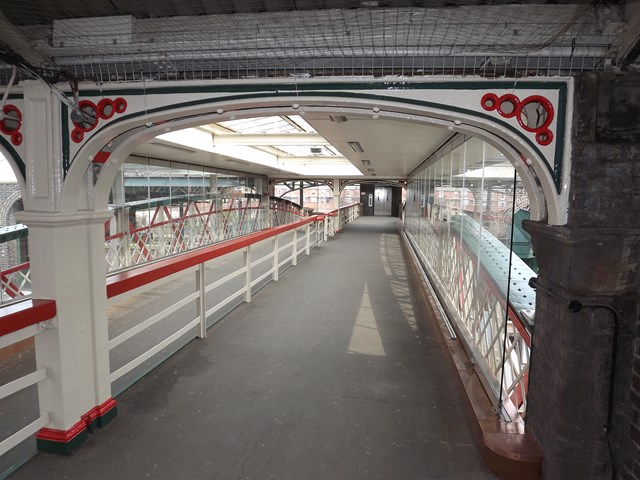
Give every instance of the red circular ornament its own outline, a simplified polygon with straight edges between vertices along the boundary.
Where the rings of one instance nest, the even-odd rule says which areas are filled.
[[[533,95],[522,100],[517,110],[517,118],[521,127],[527,131],[532,132],[540,132],[547,130],[553,119],[554,113],[553,106],[549,100],[544,97],[537,95]],[[523,120],[523,112],[527,112],[525,109],[529,104],[538,103],[544,109],[545,117],[543,121],[538,124],[537,122],[533,127],[528,124],[528,119],[525,113],[525,117]]]
[[[15,106],[10,104],[6,104],[3,109],[3,113],[5,114],[5,118],[0,122],[0,131],[8,135],[12,135],[13,133],[18,131],[21,127],[22,123],[22,115],[20,110]],[[9,124],[6,122],[9,121]]]
[[[550,144],[553,140],[553,133],[549,130],[548,129],[543,131],[537,132],[535,137],[537,142],[541,145],[545,146]]]
[[[512,94],[505,94],[498,99],[497,110],[502,117],[509,118],[514,117],[517,113],[520,102],[517,96]],[[511,111],[505,111],[507,105],[512,105]]]
[[[23,140],[23,135],[19,132],[14,132],[11,137],[11,142],[15,145],[17,146],[21,144]]]
[[[84,139],[84,134],[82,130],[78,128],[76,128],[71,132],[71,136],[72,140],[76,143],[80,143]]]
[[[115,110],[118,113],[122,113],[126,111],[127,107],[127,103],[125,99],[121,97],[118,97],[113,101]]]
[[[78,105],[78,109],[79,108],[83,115],[83,119],[80,123],[73,122],[76,127],[77,128],[84,132],[87,132],[92,130],[97,126],[99,118],[98,117],[98,107],[92,102],[88,100],[81,100]]]
[[[498,96],[492,93],[487,93],[482,97],[481,101],[481,105],[483,109],[490,111],[495,110],[498,106]]]
[[[103,98],[98,102],[97,106],[97,110],[100,118],[104,119],[108,119],[112,117],[115,113],[115,106],[113,101],[107,98]]]

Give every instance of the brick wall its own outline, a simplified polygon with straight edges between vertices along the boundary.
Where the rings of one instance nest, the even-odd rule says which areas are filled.
[[[533,221],[528,225],[540,267],[531,370],[527,424],[539,442],[544,454],[544,478],[550,480],[576,478],[583,480],[610,480],[614,466],[618,474],[617,479],[640,480],[640,238],[640,75],[623,75],[587,73],[576,78],[570,197],[567,226],[554,227]],[[609,388],[612,372],[612,353],[615,342],[618,350],[615,373],[612,426],[609,436],[605,431],[610,400]],[[569,311],[568,304],[577,299],[587,306],[578,312]],[[617,344],[614,333],[614,317],[610,309],[616,312],[619,322]],[[613,464],[609,452],[609,441],[612,446]]]
[[[616,289],[620,297],[611,301],[620,316],[619,351],[616,368],[615,403],[612,437],[615,457],[619,478],[626,480],[640,480],[640,298],[640,236],[638,232],[640,225],[640,75],[584,74],[577,81],[578,111],[575,140],[573,144],[575,158],[579,159],[579,168],[572,168],[572,197],[569,212],[569,225],[582,228],[586,227],[614,229],[624,240],[616,259],[608,262],[613,270],[617,270]]]
[[[629,437],[627,440],[627,444],[623,446],[625,455],[622,480],[640,480],[640,315],[637,321],[637,328],[633,360],[633,374],[631,382],[629,409]]]

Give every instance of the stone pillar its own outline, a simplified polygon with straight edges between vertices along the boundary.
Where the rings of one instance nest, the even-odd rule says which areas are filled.
[[[526,222],[525,228],[530,232],[539,268],[535,325],[529,388],[527,427],[537,439],[544,454],[543,476],[548,480],[594,480],[611,479],[614,468],[619,479],[640,480],[640,356],[638,319],[640,307],[640,143],[637,127],[640,122],[640,77],[587,73],[577,77],[572,144],[571,189],[567,226],[548,226],[538,222]]]

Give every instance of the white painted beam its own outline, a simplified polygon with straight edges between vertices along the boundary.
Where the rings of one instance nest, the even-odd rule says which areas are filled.
[[[257,146],[289,145],[298,146],[307,146],[330,145],[330,143],[319,134],[311,133],[266,134],[224,133],[226,134],[212,134],[214,145],[234,145]]]

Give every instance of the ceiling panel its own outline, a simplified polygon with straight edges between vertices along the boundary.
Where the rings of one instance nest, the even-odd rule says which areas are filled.
[[[427,126],[422,124],[378,118],[347,116],[347,121],[342,123],[332,122],[328,115],[308,113],[305,118],[316,130],[368,177],[370,173],[361,161],[369,159],[377,177],[404,179],[423,161],[450,136],[451,132],[444,128]],[[347,144],[352,141],[359,142],[364,151],[360,153],[356,152]]]

